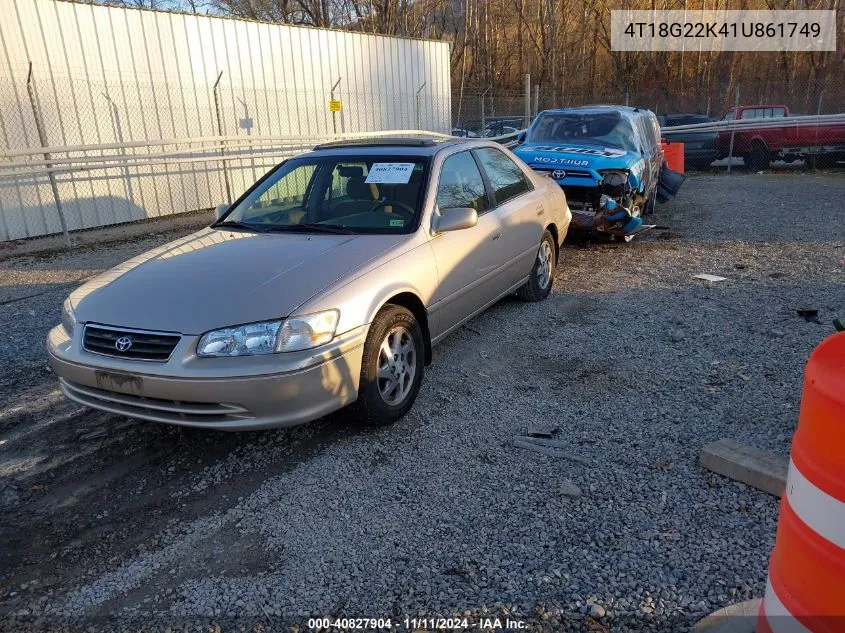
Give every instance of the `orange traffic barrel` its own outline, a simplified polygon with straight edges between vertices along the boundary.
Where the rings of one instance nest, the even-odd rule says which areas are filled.
[[[828,337],[813,351],[806,366],[798,428],[793,439],[785,494],[782,498],[775,545],[770,561],[768,582],[757,625],[757,633],[842,633],[845,629],[845,332]]]
[[[684,144],[679,142],[671,142],[664,139],[660,142],[664,153],[664,158],[668,167],[672,170],[682,174],[685,174],[684,157]]]

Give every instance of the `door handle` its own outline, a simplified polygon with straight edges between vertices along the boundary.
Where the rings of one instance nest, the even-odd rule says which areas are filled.
[[[541,216],[544,214],[545,210],[543,206],[538,206],[537,209],[537,216]]]
[[[493,242],[494,241],[498,240],[501,236],[501,232],[494,234],[493,238]]]

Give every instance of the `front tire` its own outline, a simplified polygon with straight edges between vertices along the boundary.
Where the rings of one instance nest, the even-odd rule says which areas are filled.
[[[546,230],[543,235],[529,278],[522,287],[517,290],[517,295],[521,300],[534,302],[541,301],[548,297],[552,289],[557,258],[554,239],[550,231]]]
[[[416,399],[424,374],[424,341],[422,331],[414,315],[404,307],[388,304],[376,316],[368,332],[363,352],[358,399],[354,406],[358,420],[369,426],[382,426],[395,422],[408,412]]]

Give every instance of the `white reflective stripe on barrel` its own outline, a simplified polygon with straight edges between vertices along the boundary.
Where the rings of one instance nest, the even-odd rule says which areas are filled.
[[[770,580],[768,578],[763,606],[766,622],[774,633],[813,633],[800,623],[786,608],[776,594]]]
[[[817,535],[845,550],[845,504],[817,487],[803,475],[790,458],[786,489],[788,503],[793,510]]]

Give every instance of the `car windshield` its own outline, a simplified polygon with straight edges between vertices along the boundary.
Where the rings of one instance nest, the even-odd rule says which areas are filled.
[[[551,112],[540,115],[528,134],[528,141],[534,143],[569,143],[577,145],[593,145],[635,151],[637,146],[633,129],[629,121],[616,112],[598,113],[578,113],[574,112],[556,113]]]
[[[298,231],[340,233],[408,233],[414,230],[420,211],[427,161],[419,157],[375,156],[345,156],[300,158],[288,160],[267,176],[227,214],[212,226],[267,232]]]

